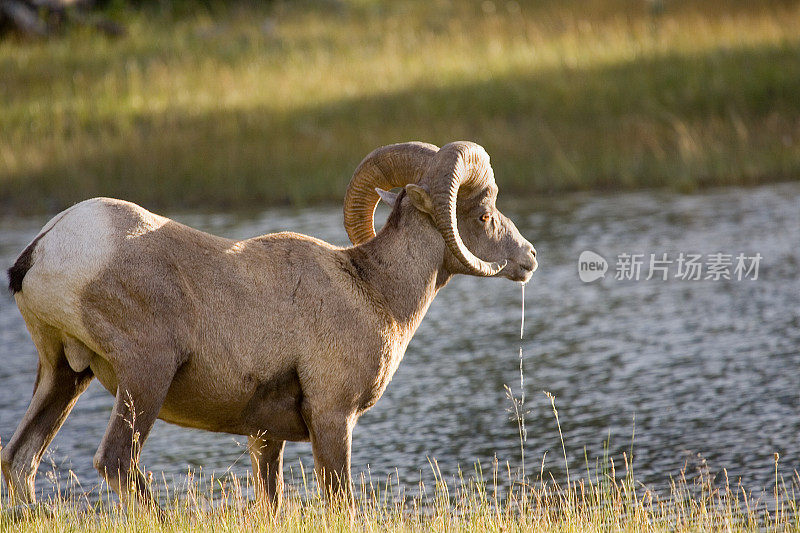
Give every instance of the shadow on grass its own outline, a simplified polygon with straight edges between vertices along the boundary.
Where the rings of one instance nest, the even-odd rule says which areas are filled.
[[[126,125],[92,119],[69,139],[43,139],[39,163],[0,178],[0,205],[14,211],[59,208],[96,194],[121,197],[153,207],[208,205],[223,207],[340,201],[353,170],[366,153],[383,144],[415,139],[441,144],[458,139],[470,139],[483,144],[491,155],[498,181],[506,195],[599,188],[672,187],[683,189],[722,184],[749,184],[800,177],[800,43],[792,42],[779,46],[715,50],[703,55],[670,55],[587,69],[560,68],[445,87],[428,87],[280,113],[261,107],[189,115],[169,109],[160,114],[142,114]]]

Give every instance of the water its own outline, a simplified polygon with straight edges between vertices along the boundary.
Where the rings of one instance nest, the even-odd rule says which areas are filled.
[[[780,469],[788,481],[800,458],[800,183],[747,189],[725,189],[694,195],[648,192],[619,195],[577,195],[508,205],[501,194],[500,205],[536,247],[542,264],[525,292],[523,348],[528,474],[538,476],[543,456],[545,475],[564,480],[565,471],[560,438],[546,390],[555,395],[572,478],[585,471],[584,452],[591,464],[607,450],[618,459],[632,448],[638,480],[658,490],[684,469],[691,478],[705,462],[713,474],[726,467],[730,479],[756,491],[774,484],[773,452],[781,453]],[[432,478],[428,458],[435,458],[446,478],[457,474],[459,465],[468,475],[477,461],[487,470],[495,457],[520,467],[519,430],[503,386],[519,384],[519,286],[506,280],[489,280],[458,276],[438,295],[382,400],[360,420],[353,437],[354,473],[369,472],[375,481],[396,474],[407,487]],[[145,467],[177,483],[189,468],[244,474],[250,466],[240,437],[184,429],[158,422],[143,451]],[[621,252],[671,254],[682,252],[762,254],[758,281],[615,281],[614,260]],[[42,464],[36,490],[53,493],[53,481],[43,474],[50,470],[66,486],[70,468],[88,491],[99,482],[91,462],[110,413],[113,398],[95,382],[78,403]],[[29,402],[36,368],[35,351],[11,297],[0,298],[0,438],[7,442]],[[327,209],[273,210],[257,214],[204,214],[168,213],[178,220],[221,235],[237,238],[290,228],[342,245],[347,243],[338,206]],[[15,218],[0,218],[0,263],[7,266],[49,217]],[[577,257],[584,249],[601,253],[610,263],[606,279],[586,284],[577,277]],[[285,470],[298,474],[299,464],[312,465],[309,444],[288,444]]]

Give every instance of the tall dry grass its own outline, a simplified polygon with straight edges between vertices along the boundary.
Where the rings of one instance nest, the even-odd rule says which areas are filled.
[[[310,473],[303,470],[289,477],[281,511],[275,516],[265,504],[253,500],[253,479],[231,476],[205,478],[190,472],[182,487],[171,487],[165,482],[152,482],[152,487],[165,509],[164,516],[138,505],[133,497],[126,508],[104,486],[98,498],[89,499],[80,491],[55,496],[36,507],[5,509],[0,515],[0,531],[38,532],[67,531],[114,532],[168,531],[173,532],[227,531],[613,531],[787,531],[800,529],[795,488],[800,480],[796,472],[788,482],[783,478],[777,454],[775,458],[775,483],[772,489],[754,494],[727,479],[717,480],[705,469],[689,480],[685,472],[679,473],[666,491],[654,491],[636,481],[631,451],[615,459],[606,455],[594,469],[586,465],[585,471],[559,482],[545,472],[543,459],[540,470],[523,479],[512,465],[496,462],[485,471],[478,464],[471,476],[461,473],[456,479],[445,479],[435,460],[429,461],[434,480],[433,486],[421,485],[410,490],[391,479],[379,482],[363,475],[355,484],[355,513],[339,501],[330,502],[324,499]],[[555,398],[551,397],[553,412],[557,419]]]

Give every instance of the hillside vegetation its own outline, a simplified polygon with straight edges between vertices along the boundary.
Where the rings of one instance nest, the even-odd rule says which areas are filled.
[[[8,211],[53,210],[95,194],[123,197],[151,207],[182,206],[238,207],[341,201],[347,182],[360,159],[380,144],[416,139],[441,144],[462,138],[482,143],[490,153],[503,196],[614,188],[667,187],[688,190],[705,186],[798,179],[800,169],[800,1],[688,0],[389,1],[341,0],[337,2],[163,3],[134,7],[111,1],[106,14],[126,25],[128,35],[115,39],[86,27],[41,42],[9,37],[0,42],[0,208]]]

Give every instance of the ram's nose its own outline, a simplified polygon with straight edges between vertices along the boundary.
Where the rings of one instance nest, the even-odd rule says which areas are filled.
[[[521,263],[523,267],[532,272],[534,272],[538,267],[537,253],[535,249],[531,243],[527,243],[527,248],[526,261]]]

